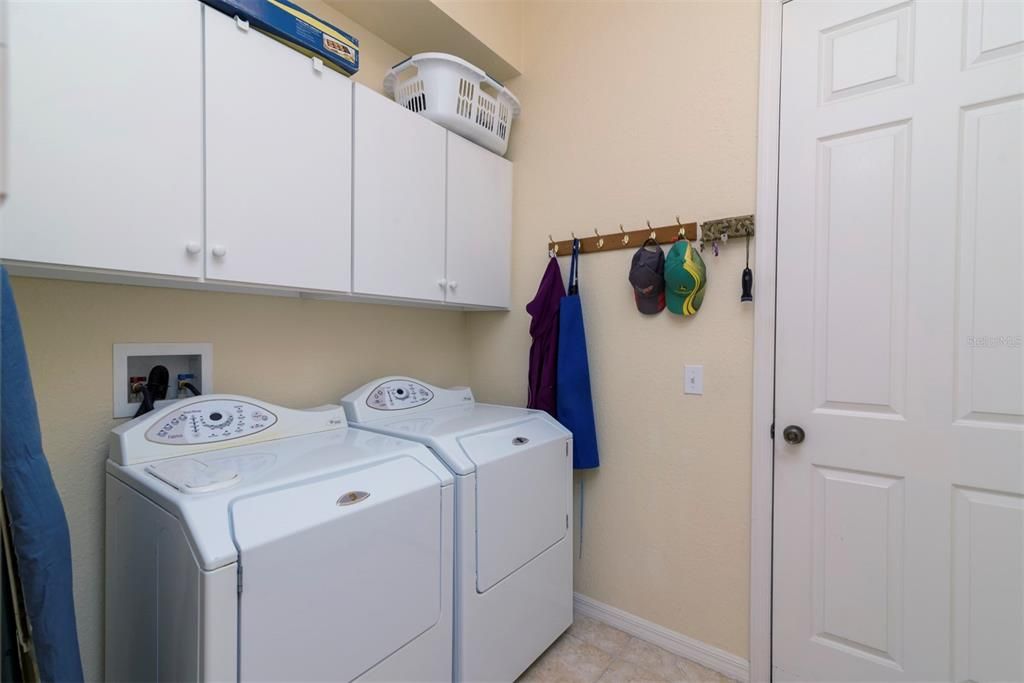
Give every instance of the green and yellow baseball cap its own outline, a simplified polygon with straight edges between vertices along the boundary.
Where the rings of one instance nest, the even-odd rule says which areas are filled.
[[[701,306],[707,281],[706,267],[698,251],[686,241],[679,241],[674,244],[666,257],[664,274],[665,284],[666,306],[670,312],[687,316],[694,315]]]

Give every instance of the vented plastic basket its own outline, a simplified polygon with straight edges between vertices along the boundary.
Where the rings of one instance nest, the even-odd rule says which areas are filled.
[[[507,88],[480,69],[460,58],[442,53],[423,53],[413,56],[393,67],[384,80],[384,91],[404,107],[423,115],[444,127],[500,155],[506,152],[513,119],[520,114],[520,102]]]

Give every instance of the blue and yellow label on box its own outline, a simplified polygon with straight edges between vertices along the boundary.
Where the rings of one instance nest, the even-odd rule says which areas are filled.
[[[342,30],[324,21],[286,0],[202,0],[208,5],[230,16],[236,16],[248,22],[255,28],[307,55],[320,57],[326,64],[349,75],[355,74],[359,67],[359,40]]]

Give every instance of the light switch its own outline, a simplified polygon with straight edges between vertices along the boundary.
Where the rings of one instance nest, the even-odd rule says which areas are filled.
[[[684,394],[703,395],[703,365],[686,365],[684,368]]]

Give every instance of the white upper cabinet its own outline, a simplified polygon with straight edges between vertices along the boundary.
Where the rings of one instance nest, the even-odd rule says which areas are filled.
[[[206,279],[345,293],[351,289],[351,220],[352,84],[346,77],[211,8],[205,8],[206,111]]]
[[[447,258],[446,263],[447,301],[456,304],[508,308],[510,292],[510,263],[513,175],[511,162],[452,133],[448,133],[447,186]]]
[[[357,84],[354,88],[353,290],[358,293],[443,302],[447,288],[445,276],[445,169],[446,131],[423,117],[401,107],[389,99]]]
[[[13,2],[8,4],[9,103],[8,198],[0,214],[3,235],[1,257],[12,260],[192,278],[202,276],[202,45],[201,10],[198,2],[112,2],[80,0],[73,2]]]
[[[6,47],[0,21],[0,109],[7,110],[7,197],[0,207],[0,258],[19,273],[145,283],[202,282],[269,290],[296,290],[366,299],[395,299],[467,307],[509,308],[513,164],[312,59],[198,1],[114,2],[108,0],[40,1],[6,2]],[[0,145],[0,197],[3,192],[3,152]]]

